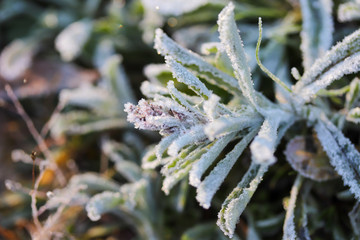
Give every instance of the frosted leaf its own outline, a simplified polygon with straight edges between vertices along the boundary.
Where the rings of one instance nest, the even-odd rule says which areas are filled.
[[[236,188],[231,192],[223,203],[220,212],[218,213],[218,217],[217,224],[224,233],[231,238],[234,234],[235,228],[240,216],[250,200],[257,188],[262,179],[264,174],[268,170],[268,165],[258,165],[252,162],[248,170]]]
[[[108,91],[113,93],[117,97],[122,113],[122,105],[128,102],[135,102],[135,98],[128,79],[121,64],[122,58],[120,55],[113,55],[107,59],[104,59],[104,63],[100,71],[102,76],[107,84]]]
[[[119,205],[124,204],[126,200],[122,197],[121,193],[117,192],[103,192],[92,197],[86,206],[86,208],[87,214],[91,221],[96,221],[100,220],[102,214],[106,213],[118,208]],[[134,206],[129,204],[129,209],[134,208],[132,207]]]
[[[169,66],[173,73],[174,78],[175,78],[180,82],[184,83],[185,84],[190,88],[197,94],[202,97],[206,97],[205,99],[209,98],[212,93],[210,90],[208,90],[206,86],[195,76],[180,64],[173,59],[173,58],[169,56],[165,58],[166,60],[167,65]]]
[[[102,88],[96,87],[89,84],[84,84],[78,88],[72,89],[65,89],[60,92],[59,101],[64,105],[69,105],[87,108],[91,110],[99,111],[103,112],[107,110],[112,112],[113,115],[113,110],[116,105],[116,100],[109,92]]]
[[[296,84],[293,89],[294,92],[297,97],[300,104],[309,101],[313,97],[315,93],[331,84],[333,81],[338,79],[347,74],[358,72],[360,67],[360,29],[348,36],[342,41],[334,46],[321,57],[317,59],[313,65],[308,69],[306,70],[301,79]]]
[[[244,113],[237,117],[227,116],[222,116],[206,125],[205,129],[204,130],[209,139],[212,140],[218,137],[220,137],[228,134],[234,132],[242,130],[246,128],[252,127],[256,127],[260,125],[262,121],[262,117],[261,117],[255,112],[252,113],[254,114],[244,112]]]
[[[360,19],[360,5],[359,1],[350,1],[339,5],[338,12],[338,18],[340,22],[346,22],[348,21]]]
[[[220,37],[221,42],[226,52],[230,59],[237,79],[241,90],[243,94],[252,105],[255,106],[257,105],[256,101],[255,92],[253,85],[249,68],[244,50],[242,41],[239,34],[234,18],[234,4],[231,2],[220,12],[218,21]]]
[[[356,78],[350,83],[348,94],[347,92],[346,97],[346,101],[345,108],[348,110],[354,106],[359,100],[360,98],[360,93],[359,95],[360,89],[360,79]]]
[[[360,71],[360,52],[346,58],[341,62],[332,67],[332,68],[323,74],[314,82],[302,88],[300,93],[297,95],[305,100],[303,101],[308,101],[320,90],[325,88],[330,85],[333,81],[341,78],[342,76]]]
[[[88,191],[89,190],[96,191],[102,191],[106,190],[113,191],[118,191],[120,187],[117,183],[111,180],[107,179],[104,178],[99,175],[92,173],[84,173],[86,174],[81,174],[73,176],[70,180],[69,184],[67,185],[72,186],[76,186],[83,185],[87,186]]]
[[[222,6],[224,5],[224,1],[220,0],[204,0],[190,1],[186,2],[186,4],[181,0],[165,0],[167,1],[159,0],[142,0],[144,7],[158,12],[162,15],[168,15],[179,16],[186,13],[193,11],[205,5],[210,4],[220,5]]]
[[[292,67],[291,70],[291,75],[295,78],[293,79],[300,80],[301,78],[301,76],[298,69],[296,67]]]
[[[184,146],[198,142],[204,141],[206,138],[202,125],[196,125],[187,132],[180,136],[175,140],[171,144],[168,149],[168,154],[171,156],[176,156],[178,153]]]
[[[167,88],[154,84],[148,81],[143,81],[145,82],[142,82],[140,89],[143,95],[147,97],[148,98],[153,98],[157,95],[164,95],[169,94]]]
[[[98,43],[96,47],[95,52],[93,59],[93,63],[97,68],[98,69],[102,69],[103,66],[106,60],[107,58],[108,60],[111,56],[115,55],[115,51],[113,42],[109,39],[103,39]]]
[[[171,73],[170,69],[168,68],[166,64],[150,64],[145,66],[143,71],[144,73],[144,74],[149,81],[154,84],[161,84],[160,77],[161,75]]]
[[[41,208],[49,209],[53,209],[58,207],[63,204],[67,206],[82,206],[86,204],[89,200],[89,198],[87,194],[81,191],[86,191],[87,186],[82,184],[78,185],[70,184],[68,186],[62,189],[56,189],[52,192],[48,192],[47,194],[48,200],[45,205]]]
[[[225,136],[216,140],[215,141],[214,145],[210,147],[208,151],[204,154],[201,157],[198,161],[194,163],[190,172],[189,177],[189,182],[192,186],[197,187],[198,187],[201,182],[201,179],[206,170],[209,168],[219,155],[231,140],[235,137],[235,133],[233,133]]]
[[[289,204],[288,203],[283,229],[283,240],[295,240],[299,239],[296,232],[295,221],[294,222],[295,215],[294,210],[295,212],[296,202],[298,197],[302,182],[302,177],[300,176],[299,175],[296,179],[294,184],[291,190],[291,194]],[[309,238],[304,238],[307,239]]]
[[[300,0],[301,5],[302,17],[303,21],[302,25],[301,38],[301,48],[303,56],[303,63],[305,70],[309,69],[315,61],[318,58],[324,55],[324,54],[332,45],[333,24],[332,17],[332,0]]]
[[[169,81],[167,85],[168,91],[173,99],[180,104],[186,108],[187,110],[197,114],[205,118],[201,112],[191,105],[188,101],[188,99],[185,99],[185,95],[183,94],[175,88],[174,83],[173,81]]]
[[[163,182],[162,189],[165,193],[165,194],[169,194],[169,192],[175,184],[176,184],[187,176],[191,168],[193,163],[201,157],[201,155],[205,153],[209,147],[213,145],[211,142],[208,146],[204,145],[197,147],[191,146],[181,151],[179,155],[174,160],[170,161],[162,168],[161,172],[165,177]]]
[[[260,164],[271,164],[275,163],[276,159],[274,155],[276,145],[278,142],[278,134],[277,134],[280,123],[278,118],[266,118],[262,125],[260,130],[258,134],[254,139],[250,146],[250,148],[252,155],[252,159],[255,163]]]
[[[203,144],[199,146],[195,145],[190,145],[183,148],[176,157],[171,157],[171,156],[167,158],[166,159],[165,165],[162,167],[161,172],[164,176],[170,176],[175,172],[180,169],[180,165],[187,161],[188,157],[189,158],[195,154],[197,154],[202,147],[206,145]]]
[[[142,180],[134,183],[121,185],[123,186],[115,192],[105,191],[101,193],[95,195],[90,199],[85,208],[88,216],[92,221],[96,221],[100,219],[102,214],[116,210],[124,211],[128,212],[132,212],[135,207],[139,197],[138,195],[142,189],[144,189],[146,184],[144,180]]]
[[[154,169],[160,165],[161,163],[159,159],[157,158],[156,153],[156,148],[152,146],[146,151],[146,152],[144,156],[142,157],[141,166],[144,169]]]
[[[108,117],[104,119],[100,119],[94,118],[94,113],[89,113],[82,111],[76,111],[63,114],[51,125],[51,135],[55,137],[59,136],[63,134],[74,135],[81,135],[99,131],[103,131],[105,130],[123,128],[129,126],[125,119],[119,118],[114,118],[108,119]]]
[[[224,89],[232,94],[241,95],[241,91],[237,82],[234,78],[219,70],[207,62],[197,54],[186,49],[182,47],[176,43],[165,34],[160,28],[156,30],[155,44],[155,48],[158,52],[164,56],[171,56],[175,60],[181,63],[183,66],[191,68],[197,75],[210,83]]]
[[[158,160],[161,161],[162,157],[166,150],[177,137],[178,139],[179,135],[175,133],[173,134],[172,134],[163,138],[162,139],[159,144],[155,147],[156,151],[156,155]]]
[[[324,181],[338,177],[338,175],[330,164],[328,159],[325,153],[322,149],[319,141],[312,136],[297,136],[287,143],[286,149],[284,153],[288,162],[289,162],[293,169],[295,170],[303,176],[312,179],[316,181]]]
[[[244,150],[256,134],[259,129],[255,129],[250,132],[238,143],[235,146],[226,156],[225,158],[218,162],[216,166],[204,180],[200,184],[197,189],[197,194],[196,198],[202,207],[206,208],[206,209],[210,207],[211,201],[213,197],[228,174]]]
[[[31,41],[18,39],[13,41],[3,49],[0,55],[0,75],[6,79],[6,80],[11,81],[16,79],[22,76],[27,69],[31,66],[33,55],[35,54],[37,47],[36,41]]]
[[[92,28],[93,23],[88,19],[84,19],[73,23],[69,25],[56,37],[55,42],[55,46],[64,61],[70,61],[74,60],[78,56],[79,56],[81,52],[83,47],[87,41],[90,36]]]
[[[350,187],[350,191],[354,194],[357,199],[360,199],[360,155],[353,144],[343,135],[341,131],[328,120],[323,117],[322,120],[319,120],[315,127],[318,137],[325,151],[330,158],[330,162],[335,168],[338,174],[342,176],[344,183]]]
[[[346,121],[347,120],[354,123],[359,124],[360,122],[360,108],[358,107],[351,109],[348,113],[346,117]]]
[[[205,55],[209,55],[213,53],[217,53],[221,47],[220,43],[216,42],[206,42],[201,45],[201,53]]]
[[[125,160],[123,156],[116,151],[117,143],[113,141],[107,140],[109,141],[104,141],[102,144],[102,150],[106,156],[110,158],[115,164],[115,169],[125,178],[130,182],[135,182],[141,179],[142,177],[141,170],[139,166],[135,163],[128,160]]]

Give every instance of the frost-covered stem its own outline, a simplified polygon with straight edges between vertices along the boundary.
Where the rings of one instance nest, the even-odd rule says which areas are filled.
[[[259,54],[262,37],[262,21],[260,17],[258,22],[259,30],[259,35],[256,47],[256,52],[255,50],[256,58],[257,62],[262,71],[263,71],[273,80],[281,86],[286,90],[291,93],[292,91],[288,88],[286,84],[284,83],[277,77],[266,68],[261,62],[260,57],[259,59]]]
[[[37,199],[36,200],[37,193],[39,186],[41,180],[44,175],[45,171],[40,171],[40,173],[38,177],[35,182],[34,186],[34,190],[30,192],[31,198],[31,207],[33,220],[37,230],[37,232],[41,232],[42,230],[42,226],[38,218],[39,214],[38,210],[36,205]]]
[[[41,130],[40,135],[43,137],[45,137],[48,133],[50,129],[51,124],[59,117],[62,110],[65,106],[65,101],[59,101],[58,105],[57,105],[52,114],[50,118],[45,124]]]
[[[53,159],[52,155],[45,142],[43,138],[36,129],[33,122],[25,111],[23,107],[18,99],[15,94],[11,86],[7,83],[5,83],[5,90],[13,103],[17,111],[22,118],[26,124],[28,129],[36,142],[40,150],[51,164],[50,166],[56,171],[58,178],[59,182],[61,185],[65,185],[66,181],[65,177],[61,171],[60,171],[56,165],[54,166],[55,161],[53,161]]]
[[[297,198],[303,181],[303,178],[299,173],[292,188],[289,202],[285,218],[283,229],[284,234],[283,236],[283,240],[293,240],[297,239],[295,228],[294,219],[294,212]]]
[[[53,159],[51,153],[42,137],[36,129],[33,122],[25,111],[15,94],[13,90],[9,84],[5,82],[5,90],[13,103],[17,111],[22,118],[25,122],[31,134],[37,143],[41,151],[49,162],[54,163],[51,159]],[[34,223],[38,231],[41,231],[42,226],[38,218],[38,210],[36,206],[36,197],[40,182],[43,176],[45,171],[40,171],[40,174],[36,180],[34,185],[34,189],[31,193],[31,206],[33,218]],[[60,184],[64,185],[66,181],[64,176],[62,172],[55,166],[55,170],[57,173]]]

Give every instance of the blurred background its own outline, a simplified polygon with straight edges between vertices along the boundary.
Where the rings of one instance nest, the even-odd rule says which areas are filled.
[[[216,22],[218,14],[229,1],[215,0],[196,0],[190,1],[170,0],[1,0],[0,5],[0,220],[0,239],[30,239],[30,233],[36,232],[32,217],[30,192],[33,187],[33,162],[29,155],[34,151],[38,153],[34,164],[40,165],[45,157],[5,88],[8,84],[39,132],[61,173],[63,180],[55,169],[45,167],[39,183],[38,208],[47,202],[46,192],[65,186],[73,176],[91,172],[101,179],[110,179],[120,185],[131,181],[132,177],[117,167],[119,157],[139,166],[148,146],[157,142],[160,138],[158,134],[136,131],[126,121],[123,105],[129,101],[135,103],[142,97],[140,90],[141,83],[150,76],[155,76],[164,82],[172,78],[171,74],[158,70],[148,65],[163,63],[163,58],[152,48],[155,28],[161,28],[181,45],[196,52],[201,52],[202,43],[219,41]],[[194,190],[182,184],[167,198],[161,191],[161,178],[156,171],[141,172],[140,168],[132,166],[152,187],[152,193],[142,198],[146,210],[140,224],[131,220],[133,215],[106,215],[98,222],[91,222],[83,209],[84,203],[73,204],[64,210],[56,223],[52,224],[51,231],[58,232],[49,239],[148,239],[141,234],[143,222],[150,221],[158,239],[205,239],[226,239],[215,225],[217,211],[222,203],[215,200],[214,209],[203,211],[194,199]],[[249,56],[253,55],[258,34],[257,20],[260,15],[264,23],[264,56],[278,55],[278,62],[271,57],[263,60],[270,70],[277,71],[279,65],[301,68],[300,42],[301,14],[297,1],[244,0],[236,2],[236,18]],[[253,213],[249,209],[246,222],[240,220],[238,236],[247,236],[253,214],[270,220],[257,223],[265,239],[278,239],[281,235],[282,222],[284,217],[282,199],[287,196],[295,175],[287,173],[292,169],[282,160],[273,179],[264,183],[261,188],[271,189],[270,195],[263,196],[261,189],[254,197]],[[262,82],[263,75],[257,69],[254,73],[255,86],[270,97],[275,98],[268,84]],[[336,23],[335,40],[339,40],[358,26],[354,23],[342,24]],[[49,206],[39,219],[45,223],[53,212]],[[218,195],[222,200],[233,184],[225,183],[224,191]],[[336,209],[321,213],[337,217]],[[227,182],[238,179],[238,173],[232,173]],[[254,69],[256,65],[254,57],[250,57],[249,63]],[[104,190],[100,188],[86,194],[93,195]],[[40,173],[37,165],[34,174],[37,179]],[[290,181],[278,182],[285,175]],[[290,80],[289,73],[285,71],[285,76]],[[352,210],[345,205],[346,212]],[[63,202],[53,206],[62,206]]]

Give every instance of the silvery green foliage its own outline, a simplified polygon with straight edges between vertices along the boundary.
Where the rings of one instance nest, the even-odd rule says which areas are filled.
[[[50,123],[51,132],[53,136],[57,136],[61,134],[83,134],[91,132],[117,128],[123,128],[128,125],[124,119],[125,115],[122,108],[120,106],[129,101],[133,102],[133,93],[129,87],[128,80],[121,65],[121,56],[113,54],[112,48],[103,45],[107,43],[103,42],[99,44],[94,62],[98,65],[102,78],[98,85],[85,84],[75,89],[67,89],[60,92],[59,101],[59,105],[64,109],[59,116]],[[75,107],[79,110],[66,111],[66,107]],[[107,56],[102,60],[102,64],[99,64],[99,58]]]
[[[159,131],[163,138],[143,159],[143,167],[148,168],[162,167],[161,172],[164,176],[162,191],[168,194],[173,186],[189,175],[189,184],[197,188],[197,199],[204,208],[210,207],[212,199],[234,164],[249,144],[252,157],[252,162],[246,174],[225,200],[219,213],[218,225],[225,234],[232,237],[238,220],[269,167],[276,162],[275,150],[286,131],[297,120],[307,120],[309,127],[314,126],[320,141],[329,157],[332,164],[356,198],[360,195],[358,172],[359,160],[360,155],[351,143],[334,124],[324,118],[324,113],[333,116],[329,106],[317,99],[317,94],[347,94],[346,109],[341,117],[345,119],[347,112],[356,114],[356,110],[351,110],[358,95],[358,85],[355,81],[343,90],[324,90],[333,82],[348,74],[360,71],[360,30],[355,31],[330,49],[332,42],[333,22],[331,16],[332,2],[327,0],[311,1],[303,0],[301,4],[303,16],[302,46],[305,70],[302,76],[295,67],[291,72],[298,81],[293,87],[280,67],[277,72],[283,81],[270,72],[260,61],[259,53],[262,29],[260,18],[259,23],[260,35],[256,51],[256,58],[261,69],[283,88],[276,93],[282,95],[282,100],[275,104],[255,90],[246,54],[234,20],[234,6],[231,2],[220,12],[218,21],[220,38],[220,43],[204,45],[204,54],[221,51],[225,56],[221,70],[201,56],[178,45],[161,30],[156,30],[155,47],[159,54],[164,55],[167,68],[163,65],[150,65],[144,71],[150,81],[144,82],[141,89],[148,100],[141,99],[137,106],[130,103],[125,105],[125,110],[128,114],[128,121],[140,129]],[[298,234],[294,222],[299,220],[293,216],[302,177],[298,177],[292,191],[284,227],[284,239],[298,239]],[[301,200],[301,232],[305,232],[307,237],[305,200]],[[231,141],[236,144],[228,153],[222,154]],[[225,94],[219,95],[214,92],[218,88],[225,90]],[[164,84],[163,76],[171,80]],[[210,169],[216,163],[215,167]]]
[[[33,56],[36,52],[38,47],[36,39],[19,39],[15,40],[3,49],[0,55],[0,75],[7,80],[10,81],[14,80],[20,77],[24,74],[25,70],[31,66]]]
[[[360,1],[358,0],[350,0],[346,2],[339,5],[338,12],[338,18],[340,22],[344,22],[354,20],[356,20],[360,18]]]
[[[332,43],[333,22],[332,19],[332,0],[317,0],[313,1],[309,0],[300,0],[303,20],[301,36],[302,40],[301,45],[301,49],[303,53],[303,63],[306,70],[311,66],[318,57],[320,57],[331,47]]]
[[[345,137],[339,129],[323,116],[321,118],[315,126],[316,131],[319,139],[323,147],[329,158],[331,163],[335,168],[338,173],[342,176],[344,183],[350,187],[350,190],[359,201],[360,198],[360,186],[359,188],[360,176],[359,178],[360,171],[359,167],[360,161],[360,153],[356,149],[349,139]]]
[[[60,52],[61,58],[65,61],[71,61],[75,59],[81,52],[83,47],[87,41],[90,36],[92,29],[92,21],[88,19],[83,19],[69,25],[56,37],[55,44],[56,49]]]

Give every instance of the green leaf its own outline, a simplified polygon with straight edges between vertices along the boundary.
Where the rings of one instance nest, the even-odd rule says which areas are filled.
[[[359,201],[360,197],[360,153],[356,150],[355,146],[351,143],[349,139],[345,137],[339,129],[328,120],[324,116],[315,126],[316,131],[319,139],[325,151],[330,158],[330,162],[335,168],[339,175],[341,175],[345,184],[349,186],[351,191]]]
[[[238,185],[233,190],[226,199],[222,205],[222,207],[218,215],[218,219],[217,224],[223,232],[231,238],[234,234],[235,228],[240,216],[252,197],[262,179],[264,174],[268,170],[268,165],[260,165],[252,163],[244,176]]]
[[[221,42],[224,47],[226,52],[229,57],[231,62],[242,93],[253,106],[257,106],[257,103],[249,66],[248,65],[245,54],[242,41],[239,34],[234,18],[234,4],[231,2],[220,12],[218,21],[220,37]]]
[[[331,47],[332,43],[332,39],[334,27],[332,17],[332,9],[333,5],[331,0],[300,0],[302,15],[303,24],[302,22],[301,41],[301,48],[303,55],[303,63],[305,70],[309,69],[315,61],[318,58],[324,55],[325,52]]]

